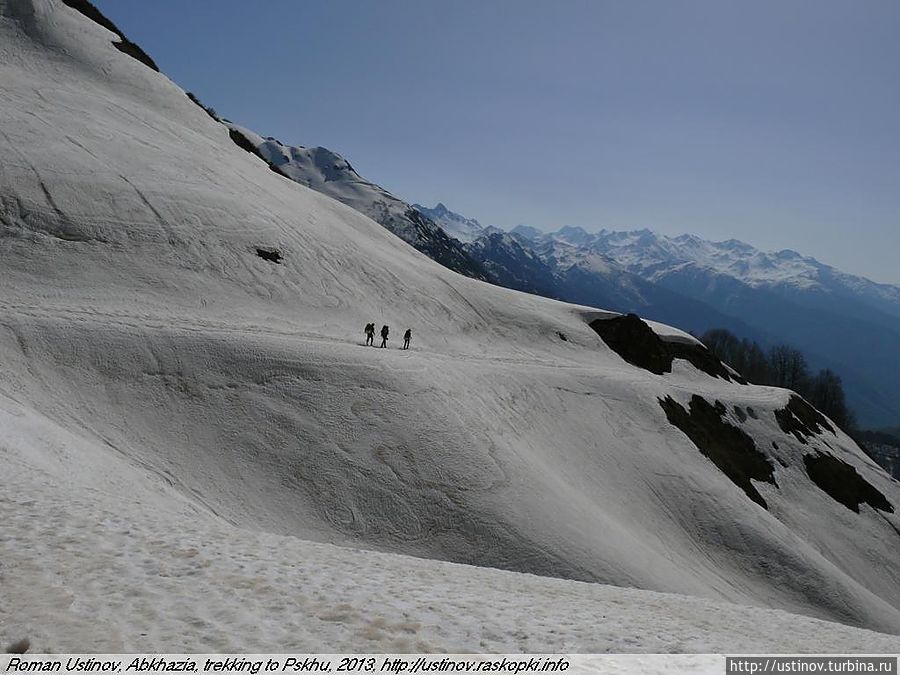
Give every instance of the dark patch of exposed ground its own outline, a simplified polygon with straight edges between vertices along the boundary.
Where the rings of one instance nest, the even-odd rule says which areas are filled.
[[[122,31],[88,0],[62,0],[64,4],[80,13],[96,23],[117,35],[121,40],[111,42],[117,49],[140,62],[155,71],[159,72],[158,66],[148,54],[138,45],[127,38]]]
[[[893,513],[894,508],[884,495],[861,476],[854,467],[831,455],[825,454],[805,454],[803,458],[807,473],[813,482],[835,500],[854,512],[859,513],[860,504],[865,503],[878,510]]]
[[[767,504],[750,480],[764,481],[776,486],[773,467],[764,454],[758,450],[752,438],[741,429],[723,420],[726,410],[725,406],[717,400],[714,406],[698,395],[693,395],[687,410],[670,397],[658,400],[669,421],[686,434],[703,455],[708,458],[753,501],[767,509]]]
[[[282,256],[281,252],[276,249],[272,249],[256,248],[256,253],[260,258],[276,264],[281,264],[283,256]]]
[[[835,430],[824,416],[798,395],[792,394],[786,407],[775,411],[775,418],[780,428],[787,434],[793,434],[801,443],[808,444],[807,438],[823,433],[827,430],[836,435]]]
[[[730,371],[721,361],[702,345],[677,343],[664,341],[641,318],[634,314],[628,314],[606,319],[596,319],[589,324],[607,345],[623,358],[626,362],[659,375],[671,372],[673,359],[680,358],[688,361],[695,367],[711,376],[746,385],[746,380]]]

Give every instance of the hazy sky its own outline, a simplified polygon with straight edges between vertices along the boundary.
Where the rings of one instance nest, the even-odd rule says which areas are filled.
[[[546,229],[578,224],[588,230],[648,228],[671,234],[689,232],[713,239],[738,238],[765,249],[791,248],[875,280],[900,283],[900,4],[891,0],[616,1],[514,0],[265,0],[94,0],[101,9],[152,56],[171,78],[229,119],[291,144],[323,145],[344,155],[360,173],[409,201],[432,205],[438,201],[485,224],[508,227],[523,223]]]

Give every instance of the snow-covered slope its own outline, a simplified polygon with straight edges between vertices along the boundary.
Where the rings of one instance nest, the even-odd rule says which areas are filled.
[[[549,578],[314,543],[297,538],[232,527],[153,475],[27,411],[4,402],[0,415],[0,447],[9,448],[19,434],[31,448],[30,462],[4,451],[4,483],[16,487],[0,493],[0,590],[2,594],[0,637],[4,645],[28,636],[32,652],[216,652],[237,653],[378,652],[634,652],[761,653],[782,652],[895,653],[900,651],[900,638],[790,614],[688,597]]]
[[[232,139],[240,146],[258,155],[276,172],[294,181],[335,199],[368,216],[434,260],[453,270],[474,278],[489,280],[483,268],[469,256],[459,242],[451,238],[435,223],[417,210],[379,186],[362,178],[343,157],[323,147],[286,146],[274,138],[263,138],[254,132],[226,121]]]
[[[270,171],[167,79],[112,46],[114,35],[58,1],[0,0],[0,460],[9,487],[0,499],[3,555],[0,594],[14,610],[0,613],[0,627],[11,639],[30,629],[47,649],[99,650],[329,648],[705,649],[737,644],[756,651],[840,644],[868,651],[896,650],[897,640],[778,614],[751,612],[710,602],[726,600],[900,634],[899,487],[842,433],[799,419],[788,392],[712,377],[668,352],[691,338],[661,325],[645,336],[672,368],[660,375],[624,360],[588,325],[610,314],[503,289],[449,272],[358,211]],[[393,337],[412,326],[413,350],[365,348],[361,332],[366,322],[390,323]],[[593,581],[706,598],[697,600],[578,584]],[[752,466],[722,447],[715,434],[739,438]],[[559,580],[451,565],[441,560],[565,578]],[[841,477],[856,490],[848,496],[834,486]],[[751,626],[756,637],[728,643]],[[787,628],[798,630],[798,642],[785,643]],[[604,615],[610,632],[595,638]],[[771,475],[750,481],[762,464]],[[521,602],[496,609],[515,594]]]

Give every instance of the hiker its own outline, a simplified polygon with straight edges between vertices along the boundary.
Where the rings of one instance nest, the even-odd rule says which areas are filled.
[[[411,337],[411,329],[407,329],[405,332],[403,337],[404,341],[403,349],[406,350],[409,348],[409,345]]]
[[[375,323],[373,322],[371,323],[367,323],[365,327],[366,342],[366,346],[374,346]]]
[[[381,348],[385,348],[387,343],[389,331],[389,327],[387,325],[383,325],[380,333],[382,338]]]

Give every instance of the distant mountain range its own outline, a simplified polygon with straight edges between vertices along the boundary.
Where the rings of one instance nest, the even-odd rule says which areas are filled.
[[[678,318],[654,306],[634,309],[689,330],[701,330],[719,325],[766,343],[787,342],[805,351],[814,367],[829,367],[841,374],[852,406],[864,425],[881,426],[895,424],[900,417],[900,286],[881,284],[839,270],[791,250],[768,253],[735,239],[722,242],[708,241],[692,235],[669,237],[647,230],[623,232],[603,230],[591,234],[580,227],[567,227],[548,233],[520,225],[510,235],[561,274],[581,277],[566,288],[566,299],[589,303],[591,284],[599,277],[614,276],[619,285],[632,285],[627,274],[676,294],[675,299],[690,298],[715,311],[698,315],[677,306]]]
[[[433,208],[408,203],[358,174],[344,157],[322,147],[290,146],[227,122],[233,140],[265,161],[272,170],[291,180],[328,195],[369,216],[431,258],[462,274],[517,290],[616,311],[633,313],[698,333],[717,326],[765,344],[787,342],[803,350],[815,368],[830,367],[842,376],[850,403],[864,426],[896,425],[900,413],[900,288],[851,275],[790,250],[768,254],[740,241],[711,242],[692,235],[667,237],[648,230],[588,232],[581,227],[564,227],[550,234],[524,225],[507,232],[459,214],[440,203]]]
[[[518,234],[511,234],[455,213],[440,203],[433,209],[405,202],[378,185],[360,176],[343,157],[325,148],[286,145],[271,137],[263,137],[243,127],[224,120],[233,141],[268,164],[271,170],[289,179],[336,199],[368,216],[432,259],[462,274],[516,290],[623,312],[631,311],[690,330],[704,330],[712,320],[713,325],[727,327],[742,334],[753,334],[752,329],[739,319],[722,314],[712,307],[643,279],[608,260],[592,259],[569,269],[541,256]]]
[[[547,259],[561,260],[565,266],[583,264],[598,256],[613,260],[625,270],[668,290],[699,300],[727,315],[741,318],[764,341],[786,341],[805,351],[815,367],[831,367],[842,376],[851,402],[863,424],[877,426],[896,424],[900,416],[900,286],[880,284],[858,276],[850,275],[790,249],[768,254],[736,239],[714,243],[689,234],[671,238],[646,230],[627,232],[600,231],[592,234],[578,227],[567,227],[551,233],[535,235],[533,231],[518,230],[516,234]]]
[[[449,210],[443,203],[438,203],[432,210],[419,204],[412,204],[414,208],[438,223],[446,233],[464,243],[470,243],[479,238],[491,234],[504,232],[499,228],[481,225],[478,220],[466,217]]]

